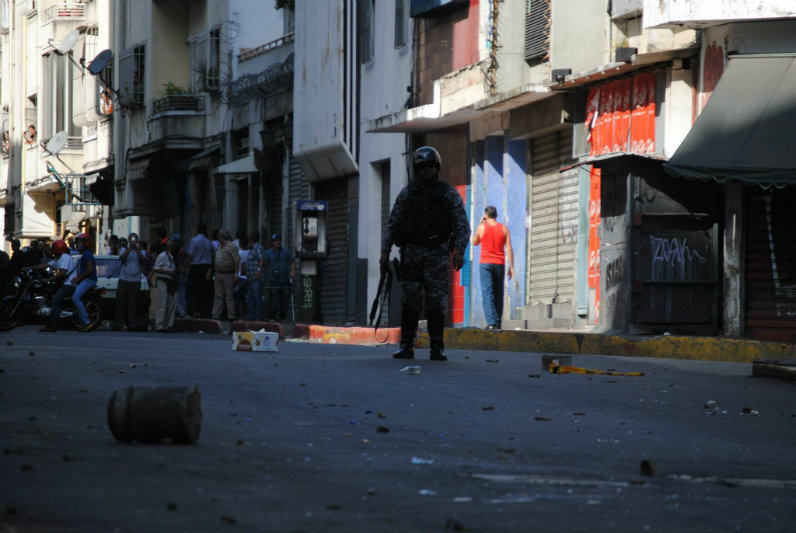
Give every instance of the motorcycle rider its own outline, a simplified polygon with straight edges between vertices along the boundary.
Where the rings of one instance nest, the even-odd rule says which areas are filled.
[[[72,271],[53,299],[52,310],[48,324],[38,331],[43,332],[57,332],[57,326],[60,315],[60,310],[63,300],[71,296],[78,316],[76,327],[79,331],[88,331],[89,319],[82,298],[85,293],[96,285],[97,277],[93,254],[89,251],[90,236],[85,233],[80,233],[74,238],[81,255]],[[59,254],[59,262],[66,253]],[[54,243],[53,247],[54,253],[56,248]],[[60,244],[57,249],[62,250]],[[73,260],[67,255],[70,262]]]

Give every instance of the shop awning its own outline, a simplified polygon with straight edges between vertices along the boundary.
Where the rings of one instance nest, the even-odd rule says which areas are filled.
[[[257,169],[254,162],[254,157],[253,153],[250,153],[244,157],[218,167],[215,171],[217,173],[230,174],[256,173]]]
[[[672,176],[693,179],[735,180],[764,186],[796,184],[796,151],[793,146],[792,134],[796,117],[796,54],[774,54],[770,55],[748,55],[731,57],[729,64],[704,109],[689,133],[664,168]]]

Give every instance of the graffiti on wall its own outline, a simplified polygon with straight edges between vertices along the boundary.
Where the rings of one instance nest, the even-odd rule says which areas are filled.
[[[703,279],[703,275],[707,266],[707,258],[697,251],[688,246],[688,238],[661,238],[650,234],[651,256],[651,280],[656,281],[690,281]]]
[[[725,60],[723,47],[714,41],[705,50],[702,72],[703,88],[700,103],[700,111],[704,108],[723,73],[725,65]]]
[[[606,293],[621,283],[625,275],[625,260],[624,256],[620,256],[609,262],[606,268]]]

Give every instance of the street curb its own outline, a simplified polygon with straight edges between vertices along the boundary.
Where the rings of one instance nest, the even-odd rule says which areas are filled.
[[[366,327],[338,327],[318,325],[296,324],[293,329],[292,338],[313,340],[325,343],[348,344],[394,344],[400,342],[400,328],[380,328],[377,333],[374,328]]]
[[[458,349],[547,353],[607,355],[661,358],[675,358],[696,360],[751,363],[758,359],[784,359],[796,357],[796,344],[792,343],[711,337],[660,336],[648,338],[635,338],[604,334],[499,330],[493,331],[471,328],[447,328],[444,334],[445,347],[449,349]],[[428,347],[428,333],[420,333],[418,341],[419,347]]]
[[[796,381],[796,359],[780,360],[772,360],[758,360],[753,362],[753,370],[752,375],[755,377],[761,377],[776,378],[791,381]]]

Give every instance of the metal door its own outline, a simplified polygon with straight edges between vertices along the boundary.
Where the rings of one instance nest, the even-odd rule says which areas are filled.
[[[746,263],[745,267],[746,295],[745,315],[746,335],[755,338],[777,340],[796,341],[796,211],[794,207],[796,200],[796,189],[792,187],[766,190],[755,186],[747,188],[746,203]]]
[[[326,324],[341,324],[346,321],[348,278],[348,242],[349,224],[348,201],[348,177],[317,185],[315,195],[318,200],[325,200],[329,202],[329,209],[327,217],[328,256],[322,261],[322,268],[319,278],[320,305],[322,322]]]
[[[659,177],[635,178],[635,205],[632,220],[632,264],[633,322],[669,331],[674,324],[675,331],[714,334],[718,324],[719,272],[719,228],[717,220],[719,210],[716,199],[720,196],[715,183],[690,182]],[[620,257],[605,267],[607,286],[627,275],[624,258]]]
[[[578,209],[578,179],[577,168],[559,172],[559,168],[572,162],[572,129],[567,129],[535,139],[529,144],[531,167],[531,176],[529,186],[530,225],[528,233],[528,301],[529,305],[558,303],[572,300],[574,294]]]

